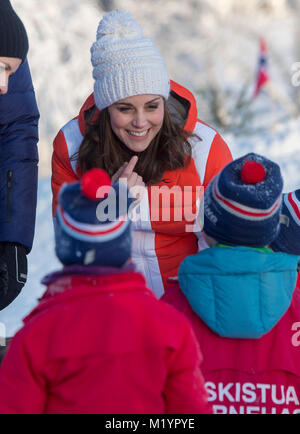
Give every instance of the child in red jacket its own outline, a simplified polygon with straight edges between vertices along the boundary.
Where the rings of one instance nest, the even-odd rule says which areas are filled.
[[[48,289],[39,304],[25,320],[25,325],[13,338],[0,369],[0,413],[28,414],[82,413],[120,414],[159,413],[211,413],[200,369],[201,355],[195,337],[187,320],[174,309],[160,302],[146,286],[143,276],[136,272],[130,263],[131,241],[130,223],[127,217],[128,208],[126,187],[120,183],[109,187],[110,180],[107,174],[98,168],[85,174],[81,181],[64,185],[60,191],[58,209],[58,225],[56,233],[56,254],[65,266],[62,270],[47,276],[44,281]]]
[[[202,349],[204,360],[201,368],[205,379],[210,401],[213,405],[214,413],[233,414],[275,413],[300,413],[300,344],[299,333],[300,311],[300,288],[295,288],[297,273],[300,251],[300,191],[283,196],[283,205],[281,210],[281,192],[283,184],[278,165],[257,154],[248,154],[226,166],[209,186],[204,195],[204,233],[211,247],[185,259],[179,269],[179,285],[174,284],[162,298],[189,318]]]

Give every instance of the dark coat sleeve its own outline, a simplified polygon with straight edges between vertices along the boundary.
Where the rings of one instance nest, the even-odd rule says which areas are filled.
[[[8,93],[0,96],[0,241],[9,241],[23,244],[29,253],[32,246],[34,232],[37,196],[38,164],[38,149],[37,151],[39,113],[37,105],[30,72],[27,59],[10,78],[9,83]]]

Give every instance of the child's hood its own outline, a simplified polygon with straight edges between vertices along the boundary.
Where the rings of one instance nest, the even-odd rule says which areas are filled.
[[[297,265],[300,260],[299,257],[282,253],[275,253],[268,249],[253,249],[239,246],[231,247],[216,246],[186,258],[182,263],[179,270],[179,284],[193,310],[214,332],[223,337],[234,338],[259,338],[271,330],[281,318],[290,305],[297,278]]]

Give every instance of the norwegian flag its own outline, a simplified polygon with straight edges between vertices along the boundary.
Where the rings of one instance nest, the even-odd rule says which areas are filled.
[[[260,51],[259,56],[258,69],[256,79],[256,85],[254,95],[255,98],[258,94],[263,85],[265,85],[269,80],[269,75],[267,69],[267,49],[265,41],[262,37],[260,43]]]

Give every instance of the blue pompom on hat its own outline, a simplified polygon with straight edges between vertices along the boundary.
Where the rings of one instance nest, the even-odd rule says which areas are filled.
[[[100,169],[93,169],[85,173],[80,182],[64,184],[59,193],[55,231],[56,253],[60,261],[65,265],[70,265],[74,264],[121,267],[131,258],[131,228],[128,213],[132,200],[129,196],[126,185],[122,183],[111,184],[111,180],[106,172]]]
[[[296,255],[300,255],[300,188],[292,192],[283,194],[282,209],[280,219],[280,230],[278,235],[276,239],[271,243],[270,247],[275,251],[279,251],[290,254]]]
[[[280,168],[277,164],[260,155],[254,153],[250,153],[240,158],[235,160],[227,165],[210,183],[204,194],[204,232],[221,244],[232,245],[239,245],[253,247],[262,247],[270,244],[276,237],[279,231],[279,223],[281,207],[283,183]]]

